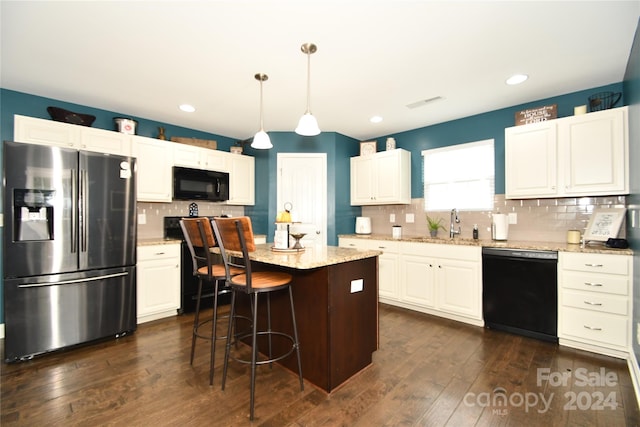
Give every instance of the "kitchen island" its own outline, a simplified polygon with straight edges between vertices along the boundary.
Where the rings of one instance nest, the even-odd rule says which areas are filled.
[[[303,375],[306,380],[328,393],[372,363],[372,353],[378,349],[378,256],[382,252],[375,250],[358,250],[320,245],[311,246],[300,252],[276,252],[271,249],[271,244],[260,244],[250,256],[254,270],[280,270],[293,275],[293,294],[300,345]],[[288,295],[284,292],[271,295],[272,329],[292,333]],[[274,339],[274,354],[280,354],[290,349],[290,343]],[[297,363],[293,354],[278,363],[297,373]],[[243,297],[238,300],[238,313],[249,314],[249,299]],[[266,324],[266,304],[260,304],[265,310],[259,313],[259,327],[263,329]]]

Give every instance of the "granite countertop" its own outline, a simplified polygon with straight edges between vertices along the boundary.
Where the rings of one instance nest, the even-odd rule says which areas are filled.
[[[181,244],[181,239],[163,238],[148,238],[144,239],[137,239],[137,246],[145,246],[160,245]]]
[[[249,257],[253,261],[289,268],[302,270],[311,269],[374,257],[382,254],[382,251],[376,250],[357,250],[333,246],[319,245],[311,245],[300,252],[288,251],[276,251],[272,250],[273,243],[256,244],[256,251],[250,253]],[[233,251],[229,253],[233,256]]]
[[[406,236],[399,239],[394,239],[390,235],[380,234],[372,234],[368,235],[356,234],[350,234],[346,235],[340,235],[337,237],[351,238],[411,242],[473,246],[503,248],[545,250],[581,253],[596,253],[626,255],[633,255],[632,249],[616,249],[608,248],[603,245],[595,244],[591,244],[584,247],[578,244],[569,244],[562,242],[514,241],[516,240],[498,241],[484,239],[472,240],[474,239],[440,237],[434,238],[427,236]]]

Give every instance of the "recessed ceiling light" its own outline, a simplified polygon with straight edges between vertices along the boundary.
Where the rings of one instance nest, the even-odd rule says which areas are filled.
[[[180,110],[184,111],[185,112],[193,112],[195,111],[195,107],[191,106],[193,105],[185,104],[183,104],[179,106]]]
[[[373,116],[370,118],[370,122],[373,123],[378,123],[382,121],[384,119],[380,116]]]
[[[506,80],[506,84],[511,85],[516,85],[521,83],[527,80],[528,79],[528,75],[524,74],[515,74]]]

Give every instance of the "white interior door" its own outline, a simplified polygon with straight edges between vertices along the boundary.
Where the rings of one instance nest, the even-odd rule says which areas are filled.
[[[285,203],[290,202],[292,206],[292,220],[296,222],[291,227],[292,231],[307,234],[302,240],[304,245],[308,246],[312,244],[327,244],[327,160],[326,153],[277,153],[277,162],[278,175],[277,184],[277,211],[284,210]]]

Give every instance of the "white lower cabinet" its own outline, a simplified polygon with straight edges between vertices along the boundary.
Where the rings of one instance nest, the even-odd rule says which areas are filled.
[[[379,301],[385,303],[452,319],[480,326],[484,325],[482,314],[482,302],[481,247],[472,246],[420,243],[416,242],[377,240],[340,237],[338,246],[365,249],[378,249],[384,252],[379,258]]]
[[[631,343],[631,325],[632,307],[631,296],[632,256],[622,255],[573,253],[559,252],[559,284],[558,332],[560,344],[617,357],[626,357]]]
[[[421,243],[402,243],[401,246],[402,251],[399,260],[399,277],[396,279],[402,284],[399,300],[407,303],[414,304],[419,307],[428,308],[436,308],[436,302],[435,298],[436,290],[436,272],[434,260],[425,253],[426,244]]]
[[[180,243],[174,244],[165,244],[138,246],[137,251],[137,322],[141,323],[175,315],[180,307]]]

